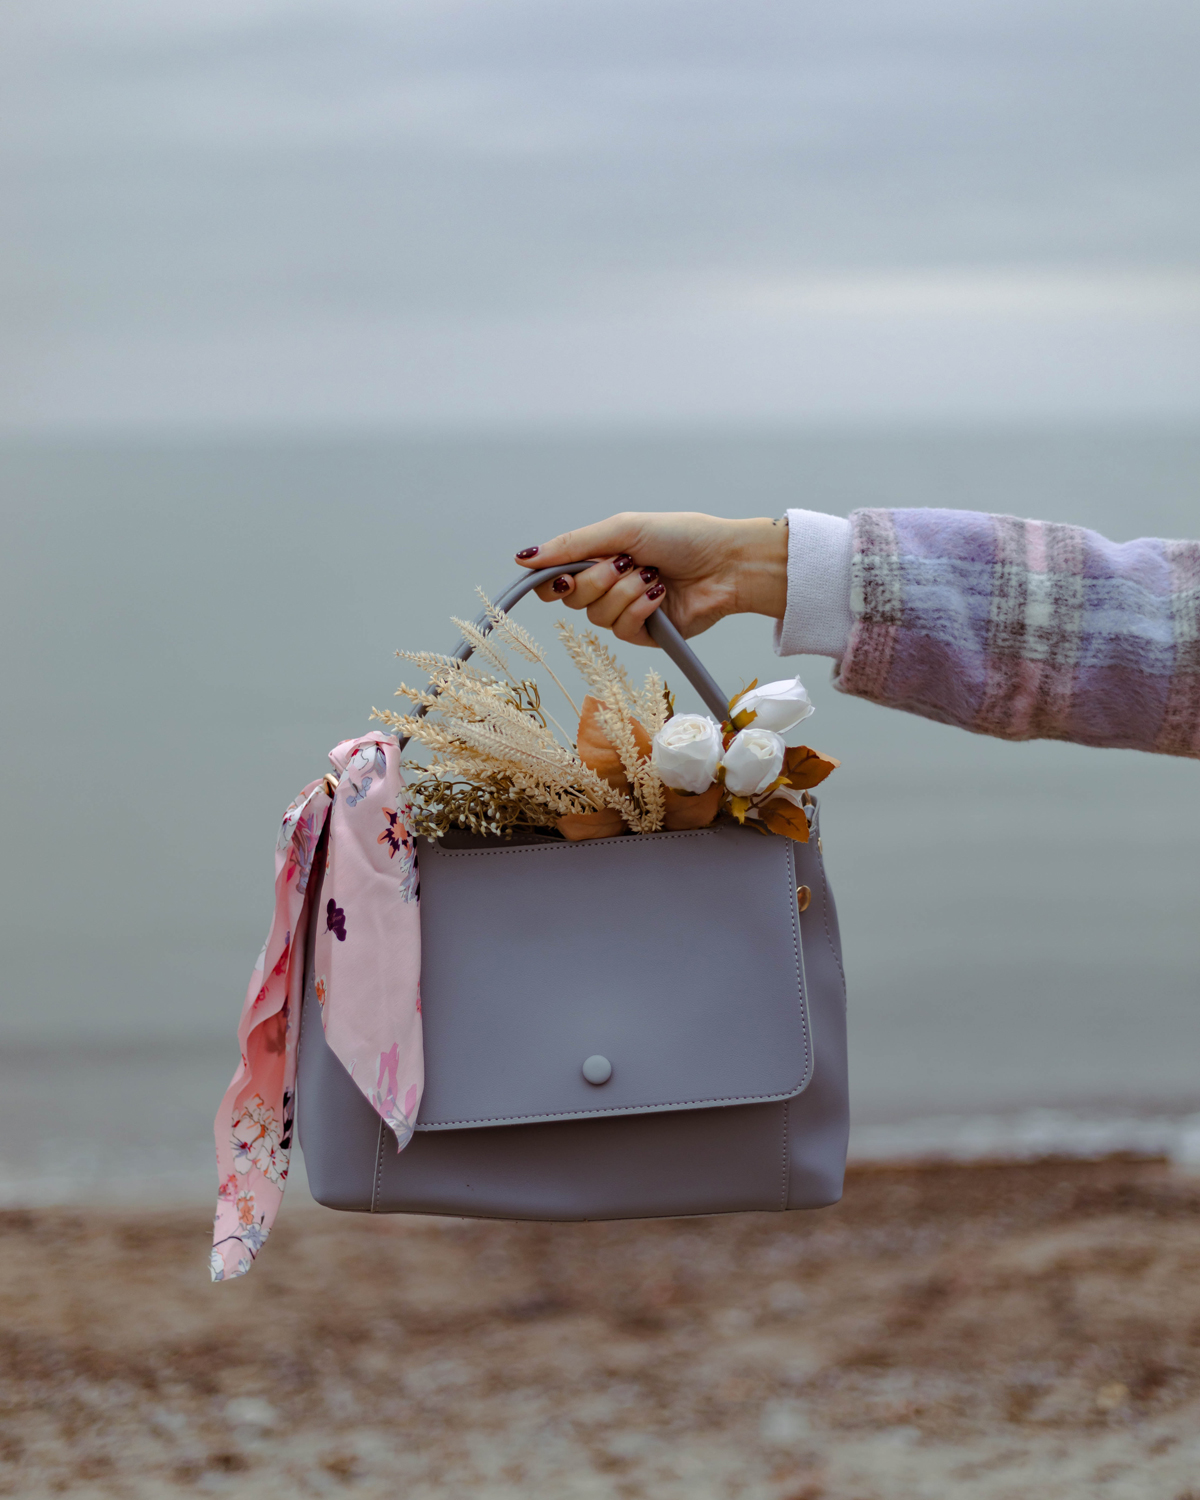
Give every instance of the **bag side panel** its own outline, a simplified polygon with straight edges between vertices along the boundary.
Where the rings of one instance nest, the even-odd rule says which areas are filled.
[[[793,844],[798,886],[808,886],[812,894],[806,910],[800,915],[806,990],[815,1069],[807,1090],[789,1102],[789,1208],[817,1208],[837,1202],[842,1195],[849,1127],[849,1093],[846,1018],[846,992],[836,911],[815,835],[808,844]]]
[[[382,1123],[325,1039],[315,985],[312,945],[317,922],[311,920],[305,958],[305,979],[297,1064],[296,1131],[313,1197],[326,1207],[355,1211],[371,1211],[375,1162]],[[312,911],[320,910],[320,881],[314,860]]]

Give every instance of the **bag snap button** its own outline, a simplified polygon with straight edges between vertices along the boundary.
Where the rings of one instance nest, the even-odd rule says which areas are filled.
[[[811,899],[811,889],[805,885],[801,885],[797,890],[797,904],[799,912],[804,912],[809,906]]]
[[[582,1072],[586,1081],[593,1085],[601,1085],[607,1082],[612,1074],[612,1065],[606,1057],[598,1054],[587,1057],[582,1066]]]

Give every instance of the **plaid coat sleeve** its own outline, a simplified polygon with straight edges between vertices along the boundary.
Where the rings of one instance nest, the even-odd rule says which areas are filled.
[[[842,691],[968,729],[1008,739],[1047,738],[1200,757],[1200,542],[1143,539],[1118,545],[1086,529],[979,513],[931,509],[873,510],[853,514],[852,632],[835,683]]]

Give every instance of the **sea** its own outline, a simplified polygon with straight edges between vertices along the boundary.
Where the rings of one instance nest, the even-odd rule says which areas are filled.
[[[776,516],[792,505],[845,514],[860,506],[937,506],[1012,513],[1090,526],[1113,538],[1200,535],[1200,427],[1107,425],[1068,428],[292,433],[9,439],[0,444],[0,734],[5,808],[0,910],[0,1203],[198,1201],[213,1191],[212,1116],[236,1061],[237,1016],[270,913],[274,839],[281,812],[338,740],[363,732],[406,674],[397,648],[450,649],[454,615],[470,615],[514,575],[514,550],[628,508]],[[840,911],[848,980],[855,1160],[1158,1152],[1200,1168],[1200,766],[1192,761],[1050,743],[1006,744],[845,697],[832,689],[827,659],[776,660],[767,620],[727,620],[694,643],[726,689],[800,671],[818,708],[805,738],[842,762],[822,793],[823,848]],[[557,607],[527,601],[524,622],[548,640]],[[622,648],[632,670],[645,669],[645,654]]]

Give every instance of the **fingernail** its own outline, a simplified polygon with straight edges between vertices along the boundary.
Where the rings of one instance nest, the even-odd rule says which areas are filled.
[[[613,561],[613,565],[618,573],[624,574],[631,570],[635,565],[633,558],[625,554],[617,556]]]
[[[658,571],[656,567],[649,566],[642,569],[640,575],[642,581],[648,584],[652,583],[658,578]]]
[[[665,585],[660,582],[648,590],[645,597],[651,600],[656,600],[664,595],[666,591]]]
[[[569,576],[561,575],[553,580],[551,587],[558,594],[564,594],[570,590],[572,582]]]
[[[516,553],[517,560],[528,560],[536,556],[540,549],[537,545],[521,550]]]

